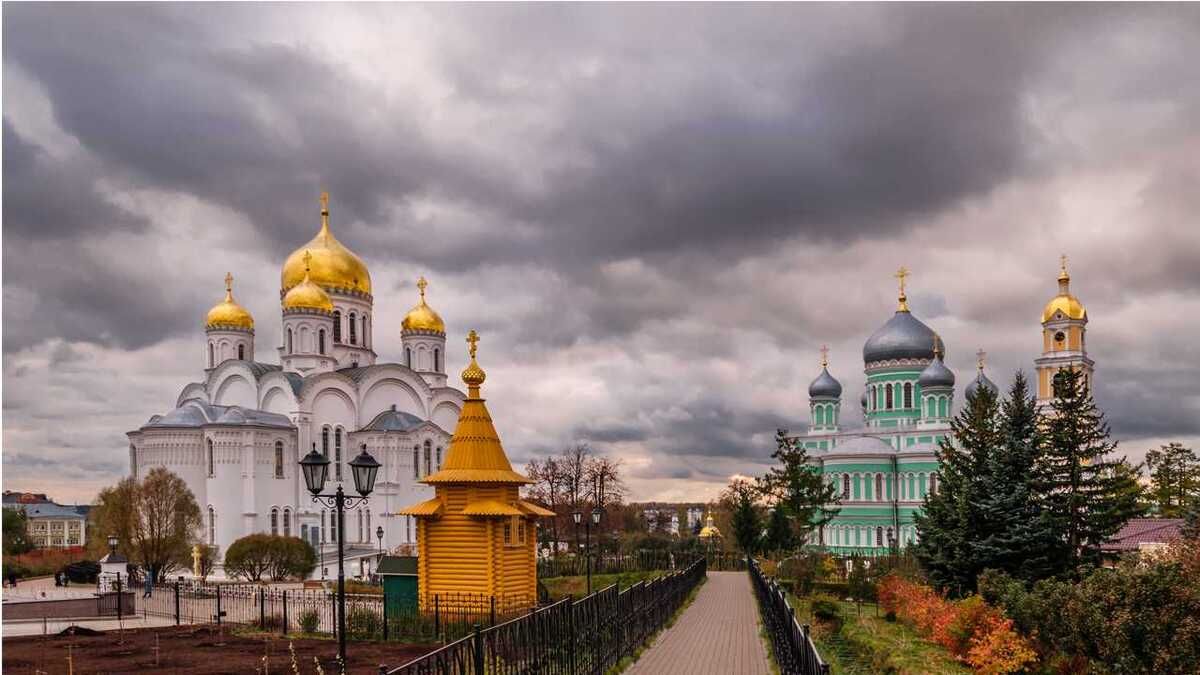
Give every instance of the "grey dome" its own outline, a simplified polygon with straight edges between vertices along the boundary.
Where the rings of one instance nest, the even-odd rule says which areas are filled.
[[[376,431],[408,431],[424,424],[424,420],[409,413],[397,410],[394,404],[390,409],[382,412],[373,419],[363,430]]]
[[[974,395],[981,386],[987,388],[994,394],[998,392],[998,387],[980,370],[976,378],[966,386],[965,393],[968,398]]]
[[[922,388],[943,387],[953,387],[955,383],[955,375],[943,363],[941,356],[938,356],[923,370],[918,379],[918,383]]]
[[[829,455],[850,454],[881,454],[896,453],[895,449],[885,441],[873,436],[861,436],[849,438],[830,449],[825,453]]]
[[[818,376],[810,385],[808,390],[810,398],[840,398],[842,391],[842,385],[835,378],[831,376],[827,369],[823,367],[822,371]]]
[[[904,359],[932,359],[934,355],[933,351],[934,331],[906,311],[898,311],[865,342],[863,350],[864,363],[869,364],[881,361]]]

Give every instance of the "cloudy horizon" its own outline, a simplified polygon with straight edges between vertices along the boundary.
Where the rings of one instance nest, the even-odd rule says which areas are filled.
[[[990,377],[1003,387],[1041,353],[1040,311],[1056,291],[1059,255],[1068,254],[1073,292],[1086,304],[1097,400],[1130,459],[1171,440],[1200,448],[1200,190],[1199,7],[1186,5],[125,5],[21,4],[3,8],[3,488],[46,492],[63,502],[85,502],[128,470],[127,432],[172,408],[182,387],[203,377],[203,319],[233,272],[235,297],[255,315],[258,361],[277,362],[280,267],[319,227],[318,193],[329,190],[334,234],[368,263],[374,287],[376,348],[382,361],[399,361],[399,321],[416,301],[416,277],[429,278],[429,302],[448,323],[447,373],[465,366],[465,332],[479,330],[485,397],[514,466],[581,441],[622,460],[633,499],[713,499],[732,474],[759,475],[768,467],[776,428],[806,429],[808,383],[818,374],[821,344],[830,345],[830,371],[844,384],[844,427],[861,425],[862,343],[895,311],[895,269],[905,265],[912,312],[944,337],[960,394],[983,348]]]

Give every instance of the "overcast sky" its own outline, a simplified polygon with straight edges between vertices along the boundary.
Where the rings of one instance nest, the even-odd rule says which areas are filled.
[[[279,269],[286,254],[312,237],[319,224],[317,195],[329,190],[335,234],[368,263],[374,283],[376,348],[383,361],[400,361],[399,322],[416,300],[415,278],[429,277],[429,300],[448,323],[448,371],[464,366],[466,330],[478,329],[489,406],[514,465],[582,440],[622,459],[635,498],[708,499],[733,475],[764,472],[777,426],[803,431],[808,419],[806,388],[818,371],[820,344],[830,344],[831,371],[845,386],[844,424],[859,425],[863,342],[895,310],[895,268],[906,265],[913,313],[943,335],[961,386],[972,377],[976,349],[987,350],[991,378],[1004,386],[1039,354],[1041,306],[1055,293],[1059,254],[1069,254],[1073,289],[1087,306],[1098,400],[1130,457],[1171,439],[1200,448],[1200,100],[1200,6],[563,5],[7,5],[3,11],[3,485],[85,502],[128,469],[126,432],[171,408],[182,386],[203,376],[203,314],[222,296],[225,271],[236,275],[235,296],[255,314],[259,360],[276,361]]]

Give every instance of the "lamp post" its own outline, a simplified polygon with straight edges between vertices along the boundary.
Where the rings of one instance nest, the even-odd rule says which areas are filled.
[[[334,495],[320,495],[328,476],[330,460],[317,451],[314,443],[312,451],[300,461],[307,488],[312,495],[312,501],[333,508],[337,524],[338,580],[338,657],[343,669],[346,663],[346,631],[344,569],[344,520],[343,515],[345,508],[352,508],[367,502],[368,496],[372,491],[380,465],[366,450],[365,444],[361,446],[361,453],[349,462],[356,490],[361,497],[346,496],[340,483]]]
[[[376,566],[376,575],[379,566],[382,562],[383,555],[382,540],[384,536],[384,530],[382,526],[378,526],[376,530],[376,536],[379,543],[379,560]]]
[[[599,525],[603,511],[598,506],[591,511],[591,518],[585,521],[583,512],[577,510],[571,514],[577,528],[582,521],[585,526],[585,548],[586,564],[587,586],[587,595],[590,595],[592,590],[591,579],[591,568],[590,531],[592,523]]]
[[[118,543],[118,539],[115,535],[111,535],[107,538],[107,542],[110,549],[110,553],[114,555],[116,554],[117,547]]]

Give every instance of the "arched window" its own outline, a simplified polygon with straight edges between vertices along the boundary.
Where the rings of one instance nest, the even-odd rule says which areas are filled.
[[[208,364],[210,368],[215,366],[214,359],[214,347],[211,341],[208,345]]]
[[[849,474],[842,474],[842,499],[849,499],[851,492],[851,478]]]
[[[368,338],[367,319],[367,315],[363,314],[360,318],[361,324],[362,344],[364,347],[368,347]]]
[[[215,475],[215,468],[214,443],[212,439],[207,439],[206,444],[207,475],[211,477]]]
[[[293,347],[293,332],[291,328],[287,328],[287,353],[290,354],[294,352]]]
[[[411,368],[412,366],[412,357],[411,348],[405,346],[405,366]]]
[[[893,386],[890,382],[885,387],[885,409],[889,410],[893,409],[894,402],[893,391]]]
[[[912,398],[913,392],[913,387],[911,382],[906,382],[904,385],[904,408],[909,409],[913,407],[913,402]]]
[[[436,447],[436,470],[440,471],[442,464],[442,447]]]
[[[937,493],[937,474],[932,472],[929,476],[928,492],[932,495]]]
[[[321,433],[322,453],[326,459],[329,457],[330,428],[328,426],[324,426]]]
[[[333,340],[335,344],[341,343],[342,339],[342,332],[341,328],[342,324],[342,316],[340,311],[335,310],[333,314]]]
[[[876,501],[882,501],[884,495],[883,478],[882,474],[876,474],[875,479],[875,497]]]
[[[285,508],[283,511],[283,536],[291,537],[291,512],[289,508]]]
[[[419,478],[420,476],[419,449],[419,445],[414,445],[413,450],[412,456],[413,466],[413,478]]]
[[[238,360],[245,360],[245,344],[238,344]]]
[[[432,465],[431,459],[432,451],[432,445],[430,440],[426,440],[424,444],[424,459],[426,470],[425,476],[430,474]]]
[[[335,456],[334,460],[335,470],[335,480],[340,481],[342,480],[343,473],[342,468],[342,429],[340,426],[335,429]]]
[[[433,368],[434,372],[441,372],[440,361],[440,352],[438,348],[433,349]]]
[[[216,515],[213,506],[208,506],[208,541],[209,545],[216,545]]]
[[[273,507],[270,512],[270,527],[271,535],[276,536],[278,535],[279,518],[279,512],[278,508]]]
[[[356,344],[356,337],[357,333],[356,326],[356,314],[352,311],[349,315],[349,341],[351,345]]]
[[[274,447],[274,472],[275,478],[284,478],[284,445],[282,441],[276,441]]]
[[[362,542],[364,541],[363,534],[364,518],[364,514],[362,509],[357,509],[357,541]]]
[[[321,329],[318,334],[318,348],[319,354],[324,355],[326,352],[325,345],[326,333],[324,329]]]
[[[883,530],[882,526],[877,526],[875,532],[875,547],[883,547]]]

